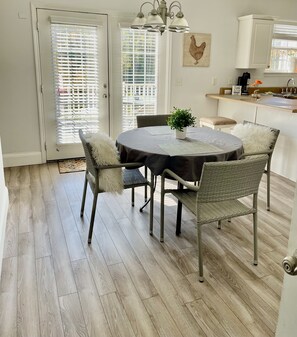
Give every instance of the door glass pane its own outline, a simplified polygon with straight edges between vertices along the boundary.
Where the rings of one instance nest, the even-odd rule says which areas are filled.
[[[124,131],[136,127],[136,115],[157,114],[158,75],[159,35],[141,30],[135,30],[128,28],[122,28],[121,31],[122,79],[122,108],[123,114],[122,119],[123,123],[122,127]]]
[[[86,131],[94,132],[98,131],[99,123],[98,66],[98,27],[66,24],[55,24],[51,24],[52,55],[54,74],[55,102],[56,108],[56,134],[57,144],[68,144],[79,143],[78,130],[82,129]]]

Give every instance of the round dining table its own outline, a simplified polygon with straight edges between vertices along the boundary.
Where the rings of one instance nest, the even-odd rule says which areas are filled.
[[[201,174],[204,162],[213,162],[220,161],[237,160],[243,152],[243,145],[240,139],[230,134],[205,127],[192,127],[187,129],[187,137],[183,140],[175,138],[175,131],[171,130],[169,126],[155,126],[151,127],[137,128],[122,133],[118,136],[116,143],[122,163],[129,162],[140,162],[150,169],[152,174],[155,176],[161,175],[163,171],[167,168],[171,170],[182,178],[187,181],[199,181]]]

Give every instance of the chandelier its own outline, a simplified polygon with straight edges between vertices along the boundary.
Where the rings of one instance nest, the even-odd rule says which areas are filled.
[[[153,2],[146,1],[141,5],[140,10],[137,16],[131,24],[131,28],[136,29],[145,29],[151,32],[159,32],[162,34],[166,29],[167,21],[167,17],[173,20],[167,29],[172,32],[184,33],[189,31],[189,26],[187,21],[184,17],[184,15],[181,9],[181,3],[178,1],[173,1],[168,8],[165,0],[153,0]],[[142,10],[143,6],[147,4],[151,5],[153,8],[145,18],[145,16]],[[178,9],[176,16],[173,11],[174,7]],[[156,9],[156,2],[158,6]]]

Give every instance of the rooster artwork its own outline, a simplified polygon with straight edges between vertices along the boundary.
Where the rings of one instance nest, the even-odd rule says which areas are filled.
[[[198,45],[197,47],[195,36],[193,35],[191,35],[191,41],[190,45],[189,50],[190,55],[194,58],[195,62],[194,64],[198,64],[198,62],[202,57],[204,53],[204,50],[206,46],[206,42],[202,42],[199,47]]]
[[[184,34],[184,56],[183,65],[186,66],[206,67],[209,66],[210,54],[210,47],[211,35],[209,34],[191,33],[193,34]]]

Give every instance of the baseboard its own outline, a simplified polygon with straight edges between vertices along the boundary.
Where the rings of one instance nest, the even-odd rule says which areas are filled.
[[[2,260],[3,256],[5,232],[6,228],[6,224],[8,208],[9,203],[8,192],[7,188],[4,185],[4,188],[0,190],[1,194],[0,199],[1,200],[0,207],[0,278],[1,280]]]
[[[8,167],[21,166],[28,165],[41,164],[42,162],[42,156],[41,152],[24,152],[20,153],[15,153],[3,154],[3,161],[4,167]]]

